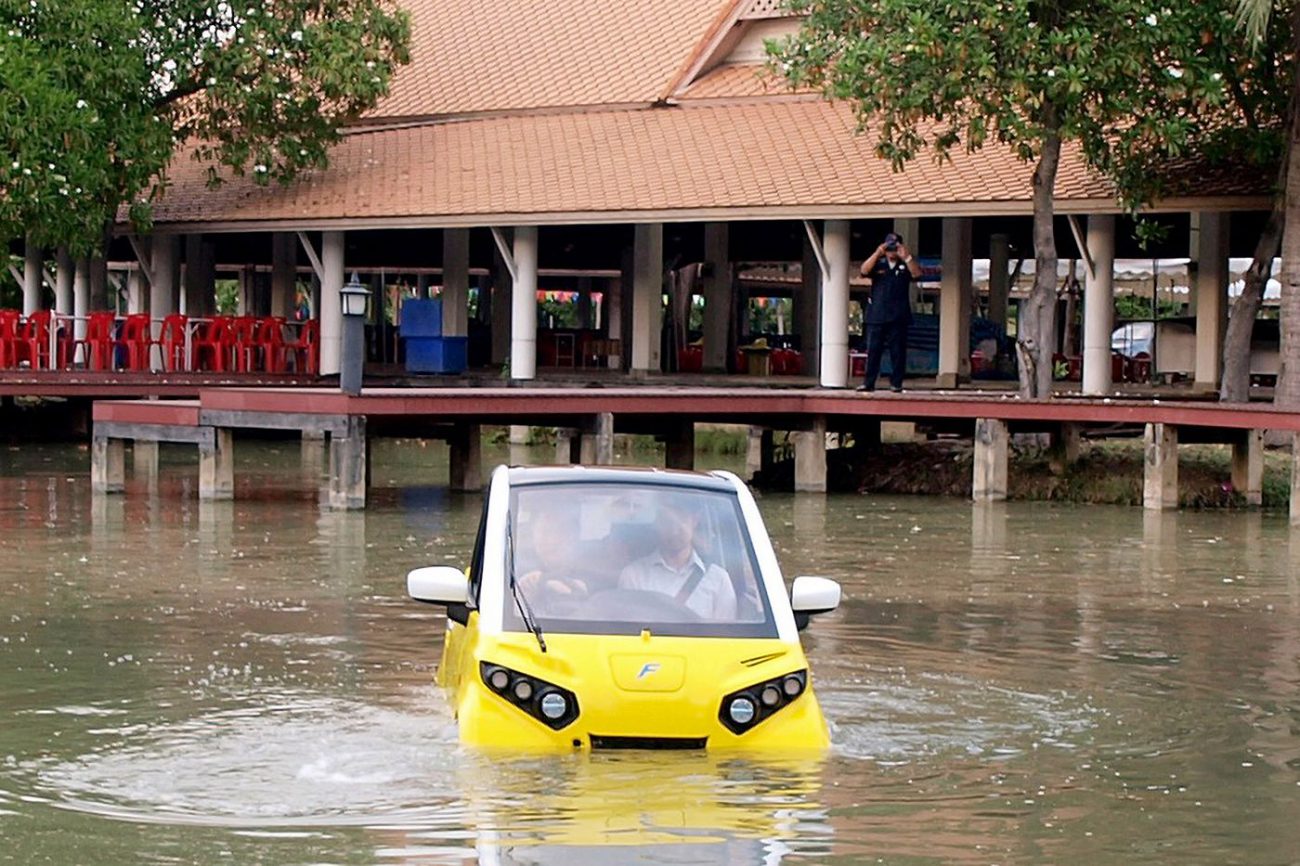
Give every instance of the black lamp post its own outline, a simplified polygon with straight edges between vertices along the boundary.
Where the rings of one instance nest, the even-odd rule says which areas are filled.
[[[371,292],[361,283],[355,271],[348,283],[341,288],[341,301],[343,324],[340,373],[340,387],[344,393],[355,396],[360,394],[362,384],[364,360],[364,320]]]

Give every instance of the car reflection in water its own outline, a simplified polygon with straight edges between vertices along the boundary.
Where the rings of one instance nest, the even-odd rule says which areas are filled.
[[[554,864],[560,866],[631,863],[778,864],[790,853],[803,858],[829,855],[832,831],[827,811],[819,801],[822,767],[820,760],[692,753],[623,752],[534,759],[498,757],[489,773],[502,781],[501,787],[485,786],[480,776],[465,779],[467,791],[491,792],[471,801],[477,828],[476,848],[480,864]],[[484,768],[478,755],[465,769]]]

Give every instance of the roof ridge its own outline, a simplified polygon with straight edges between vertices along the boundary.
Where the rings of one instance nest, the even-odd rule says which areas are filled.
[[[679,70],[677,75],[671,80],[667,89],[660,96],[660,101],[666,101],[679,93],[697,78],[702,68],[708,60],[715,56],[719,47],[730,34],[734,26],[739,22],[746,7],[752,5],[752,0],[732,0],[729,7],[725,7]]]

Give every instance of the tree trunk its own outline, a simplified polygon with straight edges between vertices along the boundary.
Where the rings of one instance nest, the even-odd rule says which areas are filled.
[[[1057,257],[1053,223],[1054,215],[1054,187],[1059,160],[1061,142],[1059,132],[1049,123],[1033,179],[1033,239],[1035,251],[1035,274],[1033,287],[1023,307],[1017,339],[1020,364],[1020,396],[1028,398],[1050,398],[1053,374],[1052,358],[1055,345]]]
[[[1284,197],[1281,248],[1282,280],[1280,304],[1281,334],[1279,375],[1274,397],[1274,405],[1293,410],[1300,408],[1300,124],[1297,120],[1297,113],[1300,109],[1300,76],[1293,76],[1291,97],[1288,106],[1288,125],[1287,148],[1283,160],[1283,176],[1278,188]],[[1300,48],[1300,5],[1292,11],[1293,49]]]
[[[1249,401],[1251,340],[1254,324],[1279,245],[1283,218],[1280,196],[1275,196],[1272,210],[1257,242],[1253,261],[1245,275],[1243,291],[1232,305],[1223,345],[1223,365],[1220,398],[1221,402],[1245,402]]]

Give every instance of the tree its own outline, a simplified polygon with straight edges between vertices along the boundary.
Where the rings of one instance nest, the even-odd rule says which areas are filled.
[[[1221,2],[1163,5],[1143,0],[807,0],[792,0],[792,9],[808,15],[797,36],[768,46],[778,68],[793,85],[814,87],[853,104],[863,129],[876,136],[876,153],[899,169],[929,147],[942,160],[955,146],[974,151],[991,144],[1010,148],[1026,163],[1032,162],[1033,230],[1036,266],[1034,285],[1022,313],[1021,393],[1033,397],[1049,396],[1055,343],[1056,243],[1052,227],[1055,182],[1063,144],[1070,143],[1115,182],[1117,199],[1128,204],[1145,201],[1155,187],[1142,173],[1126,171],[1130,154],[1179,153],[1196,134],[1200,116],[1219,116],[1230,97],[1222,73],[1202,49],[1203,37],[1232,27]]]
[[[0,240],[27,237],[42,247],[65,246],[81,254],[96,249],[124,204],[139,227],[148,227],[149,207],[165,186],[167,165],[181,152],[209,163],[210,181],[220,182],[219,165],[263,183],[291,181],[301,170],[323,167],[342,124],[375,104],[385,94],[396,65],[408,61],[409,20],[386,0],[279,0],[235,5],[207,0],[41,0],[0,0],[0,139],[8,149],[0,167]]]

